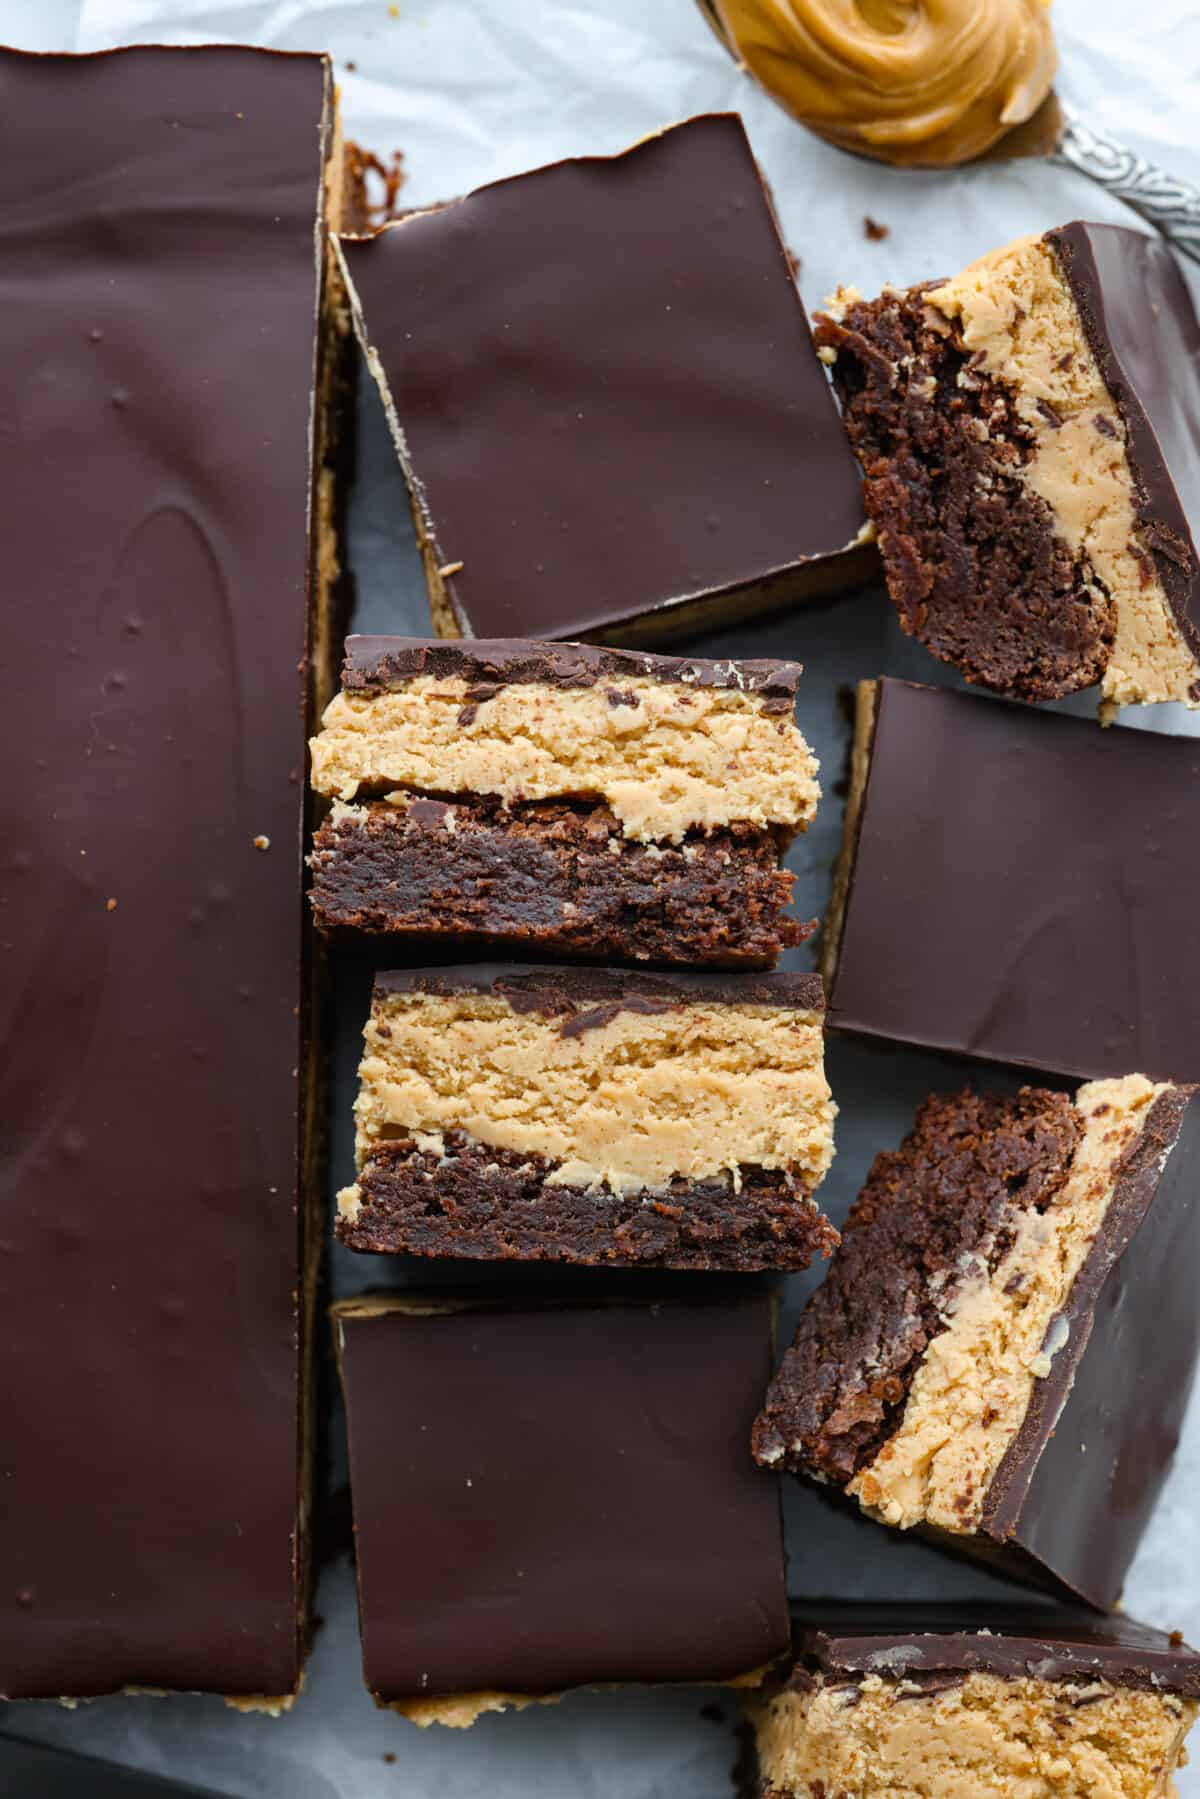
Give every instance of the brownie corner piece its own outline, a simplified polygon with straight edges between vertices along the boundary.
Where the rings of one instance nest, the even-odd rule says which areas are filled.
[[[333,1310],[348,1420],[365,1682],[377,1701],[422,1723],[469,1724],[482,1712],[524,1705],[585,1686],[664,1683],[741,1684],[787,1652],[789,1625],[777,1485],[745,1453],[745,1438],[770,1355],[771,1301],[763,1295],[727,1303],[504,1304],[388,1296],[342,1303]]]
[[[343,682],[312,745],[314,786],[334,802],[317,835],[311,862],[313,915],[324,933],[497,951],[508,945],[538,957],[763,968],[816,929],[787,913],[794,876],[780,868],[781,852],[812,818],[820,795],[817,764],[794,718],[800,665],[782,661],[712,661],[515,640],[453,644],[402,638],[351,638]]]
[[[338,1237],[351,1248],[457,1258],[742,1271],[801,1268],[838,1241],[813,1196],[832,1158],[834,1108],[823,1066],[823,996],[818,976],[680,975],[593,969],[477,966],[380,976],[366,1029],[358,1101],[358,1180],[339,1195]]]
[[[1179,1638],[1128,1619],[1075,1610],[973,1604],[805,1606],[797,1603],[793,1665],[745,1703],[754,1746],[747,1784],[748,1799],[804,1799],[875,1792],[882,1768],[889,1799],[926,1799],[929,1794],[1120,1794],[1125,1799],[1159,1799],[1173,1791],[1172,1775],[1186,1760],[1184,1741],[1200,1709],[1200,1657]]]
[[[572,158],[507,178],[340,246],[361,338],[382,391],[408,477],[436,630],[443,637],[597,638],[640,642],[861,583],[877,563],[862,512],[861,487],[761,175],[736,114],[704,115],[649,135],[620,155]],[[469,454],[457,420],[470,413]]]
[[[866,506],[877,528],[888,584],[904,629],[973,682],[1025,700],[1047,700],[1100,683],[1106,717],[1121,705],[1169,700],[1200,703],[1200,566],[1194,530],[1200,502],[1192,448],[1200,414],[1200,323],[1169,246],[1125,228],[1077,222],[986,255],[957,277],[867,299],[848,289],[816,324],[865,474]]]
[[[1189,1299],[1200,1267],[1200,1239],[1188,1201],[1200,1168],[1200,1113],[1193,1090],[1133,1076],[1085,1084],[1076,1095],[1029,1087],[1012,1096],[970,1092],[929,1098],[900,1149],[879,1154],[846,1223],[826,1280],[809,1302],[754,1428],[754,1450],[762,1465],[790,1469],[842,1491],[883,1524],[921,1530],[1038,1583],[1051,1582],[1102,1608],[1113,1604],[1168,1468],[1195,1371],[1199,1328]]]

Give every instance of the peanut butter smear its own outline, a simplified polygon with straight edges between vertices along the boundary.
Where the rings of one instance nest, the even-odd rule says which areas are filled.
[[[807,127],[843,149],[897,164],[953,165],[978,157],[1011,129],[1029,120],[1049,93],[1058,62],[1047,0],[709,0],[705,7],[730,49],[764,87]]]

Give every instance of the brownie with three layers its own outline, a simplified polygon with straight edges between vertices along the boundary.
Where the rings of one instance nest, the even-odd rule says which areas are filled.
[[[1054,1582],[1099,1607],[1112,1606],[1170,1465],[1193,1383],[1200,1332],[1194,1300],[1200,1269],[1194,1202],[1200,1175],[1200,1106],[1194,1090],[1135,1076],[1087,1083],[1075,1094],[1026,1087],[1014,1096],[966,1092],[927,1099],[901,1148],[879,1154],[851,1212],[827,1277],[808,1303],[754,1430],[754,1453],[765,1466],[787,1468],[845,1492],[873,1518],[901,1529],[918,1528],[1024,1578]]]
[[[380,974],[366,1028],[357,1104],[358,1180],[339,1194],[337,1236],[352,1249],[477,1259],[740,1270],[801,1268],[838,1239],[813,1196],[832,1159],[835,1110],[823,1066],[823,999],[819,976],[787,973],[726,976],[482,965]]]
[[[746,1702],[754,1740],[747,1799],[1004,1799],[1164,1799],[1175,1791],[1171,1777],[1186,1759],[1184,1741],[1200,1710],[1200,1656],[1177,1637],[1128,1619],[1065,1609],[897,1604],[797,1607],[793,1667]]]
[[[1164,238],[1121,227],[1077,221],[985,256],[958,276],[865,300],[855,290],[843,290],[816,328],[844,403],[847,428],[865,471],[866,505],[876,525],[889,587],[904,628],[972,681],[1024,700],[1045,700],[1099,683],[1106,717],[1121,705],[1171,700],[1200,704],[1200,466],[1194,450],[1200,425],[1200,322],[1177,260]]]
[[[800,664],[782,661],[715,661],[514,640],[453,644],[406,638],[351,637],[341,685],[312,744],[312,781],[334,806],[315,839],[311,896],[318,925],[328,934],[368,933],[399,947],[510,948],[543,956],[766,967],[815,928],[787,916],[793,876],[780,869],[780,854],[815,814],[820,795],[817,764],[794,719]]]

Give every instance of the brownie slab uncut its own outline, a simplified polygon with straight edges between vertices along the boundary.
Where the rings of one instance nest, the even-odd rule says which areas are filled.
[[[813,975],[714,976],[478,965],[464,968],[385,973],[377,979],[359,1073],[357,1181],[338,1196],[337,1235],[352,1249],[466,1258],[734,1270],[801,1268],[838,1239],[812,1197],[832,1159],[834,1107],[823,1069],[821,981]]]
[[[1014,1097],[967,1093],[927,1099],[901,1149],[880,1154],[850,1214],[827,1278],[810,1301],[755,1427],[755,1454],[765,1466],[788,1468],[839,1488],[882,1523],[930,1532],[1021,1577],[1058,1582],[1100,1608],[1113,1605],[1178,1442],[1200,1341],[1192,1300],[1200,1255],[1193,1201],[1200,1170],[1200,1110],[1194,1090],[1132,1077],[1084,1084],[1075,1095],[1027,1087]]]
[[[861,684],[843,853],[822,939],[832,1027],[1084,1079],[1140,1071],[1153,1078],[1188,1082],[1200,1076],[1200,918],[1193,897],[1200,888],[1200,837],[1192,824],[1200,772],[1200,746],[1195,739],[1112,727],[987,699],[887,679]]]
[[[865,535],[859,480],[766,193],[739,117],[701,117],[651,136],[620,156],[571,159],[517,176],[396,222],[369,239],[343,238],[341,253],[360,338],[381,389],[412,496],[436,631],[444,637],[596,637],[633,642],[850,585],[878,567]]]
[[[988,255],[956,277],[865,301],[853,289],[842,293],[816,331],[845,404],[848,430],[865,469],[867,506],[877,527],[888,583],[904,628],[973,681],[1016,697],[1040,701],[1100,683],[1106,714],[1127,703],[1200,700],[1200,566],[1195,533],[1200,497],[1194,446],[1200,414],[1200,325],[1179,267],[1164,240],[1122,228],[1076,222]]]
[[[319,232],[338,217],[332,83],[326,59],[232,48],[136,49],[78,58],[0,52],[0,112],[19,155],[2,172],[10,413],[0,446],[8,571],[25,596],[4,631],[5,746],[24,771],[8,795],[0,1032],[6,1046],[0,1103],[0,1382],[6,1392],[0,1495],[0,1694],[72,1698],[132,1687],[222,1692],[240,1703],[286,1704],[299,1685],[306,1626],[306,1285],[301,1212],[321,1185],[306,1098],[310,1012],[300,890],[304,730],[332,620],[331,449],[316,401],[338,349]]]
[[[729,1304],[628,1304],[502,1309],[369,1296],[333,1308],[348,1416],[365,1681],[375,1698],[422,1724],[470,1725],[480,1713],[557,1695],[569,1687],[631,1683],[735,1683],[756,1677],[788,1647],[789,1628],[777,1483],[751,1463],[744,1444],[770,1357],[770,1301],[762,1296]]]
[[[402,940],[514,947],[546,954],[642,961],[765,966],[812,930],[785,915],[793,878],[778,867],[781,852],[814,815],[819,798],[817,764],[793,719],[800,665],[786,662],[718,662],[508,640],[455,645],[404,638],[350,638],[341,692],[331,703],[312,746],[313,786],[336,801],[311,856],[317,924],[331,934],[362,932]]]
[[[793,1670],[747,1702],[757,1757],[756,1799],[806,1799],[832,1793],[850,1799],[1170,1799],[1185,1740],[1200,1708],[1200,1657],[1178,1639],[1123,1617],[1007,1607],[905,1606],[821,1606],[798,1616]]]

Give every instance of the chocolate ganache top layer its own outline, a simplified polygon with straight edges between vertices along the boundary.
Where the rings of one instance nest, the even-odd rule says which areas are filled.
[[[830,1022],[840,1028],[1088,1079],[1139,1071],[1155,1079],[1200,1078],[1200,834],[1194,826],[1200,782],[1200,740],[1091,723],[990,699],[886,679],[877,684],[874,733],[830,1007]]]
[[[589,688],[605,680],[644,676],[668,684],[743,691],[770,698],[791,699],[795,694],[803,670],[799,662],[776,659],[706,659],[528,639],[465,639],[460,641],[382,636],[352,636],[347,639],[342,685],[348,690],[387,690],[423,676],[439,679],[459,678],[486,685],[539,684],[566,689]]]
[[[1106,1616],[1078,1609],[975,1601],[965,1604],[807,1606],[795,1601],[795,1645],[801,1661],[799,1683],[804,1684],[804,1662],[828,1675],[877,1675],[906,1681],[927,1674],[985,1672],[1007,1677],[1079,1682],[1097,1680],[1200,1697],[1200,1656],[1177,1637],[1121,1615]]]
[[[0,1384],[5,1392],[0,1510],[0,1692],[15,1697],[101,1694],[127,1685],[283,1696],[298,1686],[301,1596],[298,1186],[304,686],[322,179],[333,92],[327,59],[238,48],[136,48],[86,57],[0,53],[0,108],[10,149],[0,174],[7,405],[0,440],[10,607],[0,651],[6,698],[0,738],[21,778],[7,783],[0,938]]]
[[[770,1299],[761,1296],[731,1305],[666,1303],[340,1317],[367,1684],[385,1701],[487,1691],[540,1695],[587,1683],[713,1680],[759,1669],[787,1649],[788,1627],[777,1482],[754,1467],[744,1447],[770,1360]]]
[[[1076,221],[1047,234],[1070,286],[1103,377],[1127,424],[1129,460],[1138,489],[1137,515],[1168,599],[1193,655],[1200,657],[1200,398],[1200,321],[1175,254],[1161,237],[1122,227]]]
[[[361,311],[361,326],[386,378],[424,526],[465,635],[571,637],[699,596],[755,582],[851,546],[864,526],[859,480],[765,189],[737,115],[708,115],[650,137],[622,155],[567,160],[487,186],[444,206],[411,215],[368,239],[343,238],[342,251]]]
[[[500,994],[514,1011],[538,1013],[548,1017],[568,1017],[567,1034],[577,1035],[587,1022],[601,1023],[622,1010],[660,1011],[702,1004],[774,1006],[821,1013],[825,1003],[820,975],[784,970],[769,973],[637,971],[589,967],[482,963],[431,969],[398,969],[379,972],[375,980],[376,996],[410,992],[447,996],[469,993]]]

